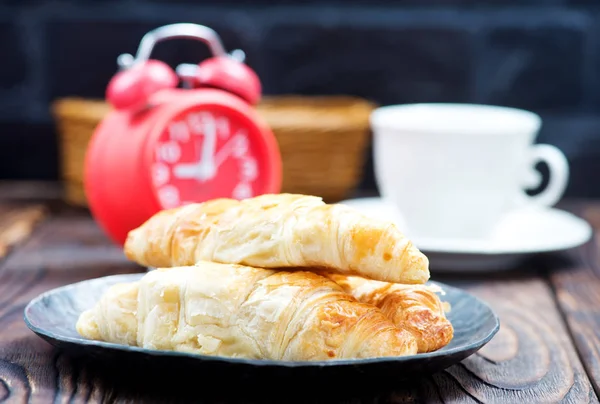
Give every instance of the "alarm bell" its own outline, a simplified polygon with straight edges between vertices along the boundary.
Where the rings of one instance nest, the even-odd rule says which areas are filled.
[[[245,55],[240,49],[227,54],[218,36],[214,30],[201,25],[185,23],[179,23],[160,27],[145,34],[140,43],[135,57],[130,54],[121,54],[117,60],[120,70],[109,82],[106,93],[107,100],[117,110],[142,110],[147,106],[149,98],[160,90],[177,87],[181,79],[192,88],[210,87],[222,89],[238,96],[253,106],[260,100],[261,86],[257,75],[244,62]],[[200,40],[207,44],[213,56],[196,65],[182,64],[174,72],[166,63],[149,58],[155,45],[159,42],[170,38],[188,38]]]

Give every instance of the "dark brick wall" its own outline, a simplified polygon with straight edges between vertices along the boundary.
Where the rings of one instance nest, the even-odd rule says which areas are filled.
[[[103,97],[104,87],[115,70],[117,54],[135,51],[142,34],[159,25],[184,21],[205,24],[217,30],[228,49],[238,47],[247,51],[248,63],[260,73],[266,94],[355,94],[383,104],[414,102],[478,102],[520,107],[540,113],[545,121],[538,141],[557,145],[569,156],[572,172],[569,196],[600,196],[600,135],[600,1],[582,0],[324,0],[238,1],[166,0],[36,0],[5,0],[0,2],[0,178],[25,178],[50,179],[58,177],[56,134],[48,108],[51,101],[63,96]],[[173,64],[202,60],[208,54],[203,45],[188,41],[173,41],[158,45],[155,56]],[[374,188],[372,169],[368,164],[361,187]]]

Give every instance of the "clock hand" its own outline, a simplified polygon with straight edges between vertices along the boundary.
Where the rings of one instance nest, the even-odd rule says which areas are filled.
[[[238,130],[217,152],[214,157],[214,169],[206,179],[212,179],[216,175],[216,171],[225,160],[233,151],[234,146],[239,139],[244,137],[244,133],[242,130]]]
[[[203,115],[203,128],[204,140],[202,144],[202,148],[200,161],[198,163],[188,164],[182,163],[173,167],[173,172],[174,176],[180,179],[195,179],[203,181],[213,178],[216,173],[216,169],[221,162],[217,165],[215,161],[216,135],[216,124],[213,118],[210,114]]]
[[[215,155],[215,164],[217,168],[221,165],[226,158],[231,154],[233,147],[234,144],[238,135],[237,136],[237,132],[236,135],[232,136]]]
[[[183,163],[177,165],[173,167],[173,174],[176,178],[181,179],[196,179],[199,175],[199,164],[187,164]]]
[[[199,164],[200,171],[198,173],[198,178],[202,180],[208,179],[214,176],[216,169],[214,160],[216,145],[216,123],[213,116],[207,113],[203,117],[203,134],[204,136],[202,149],[201,160]]]
[[[244,134],[239,131],[234,134],[217,153],[213,155],[209,155],[208,160],[206,158],[207,154],[205,154],[207,149],[206,143],[204,144],[202,160],[198,163],[182,163],[178,164],[173,167],[173,175],[179,179],[197,179],[205,181],[213,178],[216,173],[217,169],[233,151],[236,141]],[[204,164],[208,162],[210,166]]]

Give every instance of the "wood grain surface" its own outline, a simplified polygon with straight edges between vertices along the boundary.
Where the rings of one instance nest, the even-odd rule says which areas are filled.
[[[31,205],[4,204],[0,206],[0,258],[6,255],[12,246],[27,238],[31,233],[36,224],[46,216],[47,210],[45,206],[37,204]]]
[[[551,263],[550,279],[555,291],[559,307],[565,318],[584,365],[595,389],[596,394],[600,394],[600,253],[600,240],[596,235],[590,242],[583,246],[570,252],[564,260],[556,260]],[[572,206],[570,210],[584,218],[596,229],[600,229],[600,204],[592,205],[579,203]]]
[[[478,353],[445,371],[418,380],[400,381],[391,390],[368,386],[350,396],[344,394],[345,386],[332,386],[331,390],[318,395],[304,395],[302,386],[296,391],[281,391],[265,380],[264,395],[254,396],[235,390],[235,380],[226,380],[226,389],[203,385],[199,379],[171,380],[168,375],[155,375],[154,379],[140,378],[133,372],[119,372],[120,363],[108,369],[96,363],[70,357],[56,350],[29,330],[23,322],[23,309],[30,299],[49,289],[81,280],[113,274],[138,272],[141,268],[127,261],[121,251],[107,240],[86,212],[65,208],[51,211],[50,216],[33,228],[33,233],[25,240],[18,243],[0,263],[0,401],[19,403],[155,402],[314,403],[555,403],[576,403],[599,402],[593,387],[598,385],[598,336],[600,329],[597,242],[591,243],[573,253],[580,261],[551,259],[553,265],[527,263],[517,271],[481,276],[463,274],[457,277],[445,276],[434,279],[459,286],[488,302],[501,318],[501,329],[494,339]],[[11,221],[0,221],[0,235],[5,225]]]
[[[522,403],[597,402],[596,397],[585,371],[571,342],[568,332],[556,307],[552,291],[543,279],[523,277],[517,279],[482,282],[464,289],[489,302],[501,320],[501,329],[495,338],[475,355],[467,359],[460,365],[449,369],[447,373],[454,379],[455,389],[461,388],[471,397],[453,398],[447,396],[442,399],[446,402],[501,402]],[[446,383],[450,383],[450,378],[443,374]]]
[[[89,402],[88,397],[105,398],[115,393],[112,388],[95,391],[101,385],[96,379],[93,383],[87,379],[87,371],[76,361],[72,361],[62,355],[28,329],[23,321],[23,311],[27,303],[34,297],[47,290],[70,283],[116,273],[132,273],[140,268],[128,263],[120,250],[109,244],[88,215],[66,215],[48,219],[39,225],[33,235],[0,264],[0,382],[0,393],[11,402]]]

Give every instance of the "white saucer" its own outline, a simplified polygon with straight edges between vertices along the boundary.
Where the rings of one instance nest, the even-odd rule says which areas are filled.
[[[399,210],[378,197],[346,200],[340,203],[353,207],[370,216],[394,221],[416,246],[428,256],[431,269],[435,271],[449,270],[456,271],[482,271],[510,269],[523,259],[533,254],[562,251],[582,245],[592,237],[592,228],[586,221],[570,213],[555,208],[546,208],[524,209],[507,214],[494,230],[492,236],[486,240],[442,239],[420,238],[412,238]]]

